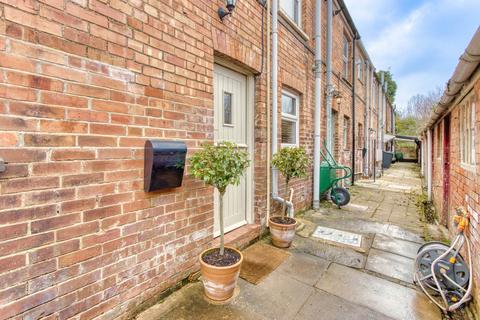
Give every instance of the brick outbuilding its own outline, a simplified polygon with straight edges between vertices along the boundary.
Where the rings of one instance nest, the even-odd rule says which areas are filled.
[[[471,216],[470,225],[467,231],[467,236],[472,244],[474,287],[474,295],[476,302],[480,297],[479,287],[480,271],[480,264],[478,259],[480,252],[480,229],[479,225],[480,201],[480,121],[480,59],[480,28],[479,28],[462,56],[448,84],[444,94],[424,129],[422,135],[422,168],[428,188],[428,196],[435,206],[440,224],[447,227],[451,236],[455,236],[456,230],[452,220],[457,207],[464,207]],[[476,303],[477,313],[479,315],[478,303]]]

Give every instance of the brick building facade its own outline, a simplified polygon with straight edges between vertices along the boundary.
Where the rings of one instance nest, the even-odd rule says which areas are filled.
[[[429,198],[433,201],[440,224],[448,228],[450,235],[454,237],[456,230],[453,221],[454,209],[460,206],[466,209],[471,215],[470,226],[467,231],[467,236],[472,244],[472,248],[474,279],[474,297],[477,302],[480,297],[479,287],[480,271],[478,257],[480,253],[480,228],[479,224],[480,202],[480,168],[480,72],[478,59],[469,59],[470,55],[480,55],[480,29],[478,29],[469,46],[462,57],[450,81],[451,85],[447,88],[438,108],[437,116],[433,116],[424,130],[422,138],[422,168],[427,182]],[[478,303],[476,303],[476,312],[480,315]]]
[[[190,153],[206,142],[214,142],[217,133],[214,97],[217,71],[228,69],[246,83],[247,146],[252,156],[245,224],[227,233],[227,239],[238,246],[256,238],[265,222],[268,198],[267,189],[267,92],[266,11],[257,0],[238,1],[232,16],[221,22],[216,11],[225,1],[200,1],[79,0],[19,1],[13,0],[0,3],[0,157],[7,162],[5,171],[0,174],[0,319],[94,319],[126,318],[141,305],[196,271],[198,254],[214,242],[214,190],[185,174],[182,187],[149,193],[143,191],[143,147],[147,139],[181,140],[187,144]],[[335,85],[342,98],[333,107],[336,112],[337,158],[348,165],[352,150],[362,151],[367,133],[373,142],[379,130],[377,116],[381,107],[382,91],[367,53],[360,49],[358,57],[347,56],[347,67],[358,60],[364,76],[351,80],[348,73],[342,76],[343,64],[342,53],[345,36],[352,41],[352,28],[342,12],[334,17],[334,45],[333,66]],[[314,77],[314,1],[302,1],[299,20],[282,11],[279,23],[279,102],[284,93],[298,99],[297,144],[306,148],[309,157],[313,159]],[[299,210],[312,207],[312,178],[312,171],[306,178],[293,181],[295,207]],[[351,82],[357,83],[355,133],[361,144],[351,147],[352,96]],[[358,169],[363,167],[364,156],[358,156]],[[326,23],[326,11],[323,7],[322,30]],[[325,119],[321,130],[325,136]]]

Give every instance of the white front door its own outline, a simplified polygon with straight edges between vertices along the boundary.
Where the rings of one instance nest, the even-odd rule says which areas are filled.
[[[247,101],[247,77],[244,75],[216,64],[214,67],[214,138],[215,142],[230,141],[235,143],[249,151],[248,140],[248,127],[247,118],[248,114]],[[247,185],[249,178],[248,173],[242,177],[239,186],[228,186],[224,198],[224,220],[225,232],[230,231],[247,223],[247,195],[248,189]],[[215,189],[215,199],[214,210],[215,214],[214,223],[214,236],[219,235],[219,194]]]

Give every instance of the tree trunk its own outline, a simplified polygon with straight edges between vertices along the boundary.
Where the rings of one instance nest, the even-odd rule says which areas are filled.
[[[289,187],[289,179],[286,179],[286,194],[283,200],[282,211],[282,220],[285,220],[286,212],[286,202],[288,197]]]
[[[224,226],[223,207],[223,199],[224,193],[220,193],[219,201],[219,205],[220,231],[220,255],[224,256]]]

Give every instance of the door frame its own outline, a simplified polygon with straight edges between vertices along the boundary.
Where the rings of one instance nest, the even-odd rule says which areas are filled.
[[[245,174],[246,184],[246,220],[247,224],[251,224],[255,223],[254,198],[254,173],[255,161],[254,152],[255,148],[254,141],[254,131],[255,127],[254,123],[255,117],[255,79],[254,74],[236,65],[224,58],[215,56],[214,59],[214,69],[216,65],[226,68],[243,75],[246,77],[246,88],[247,126],[247,148],[249,155],[250,165],[246,170]],[[231,229],[224,232],[229,232],[242,226],[233,225]],[[215,232],[214,237],[219,236],[219,232]],[[214,109],[214,117],[216,116]],[[212,75],[215,76],[215,71]]]

